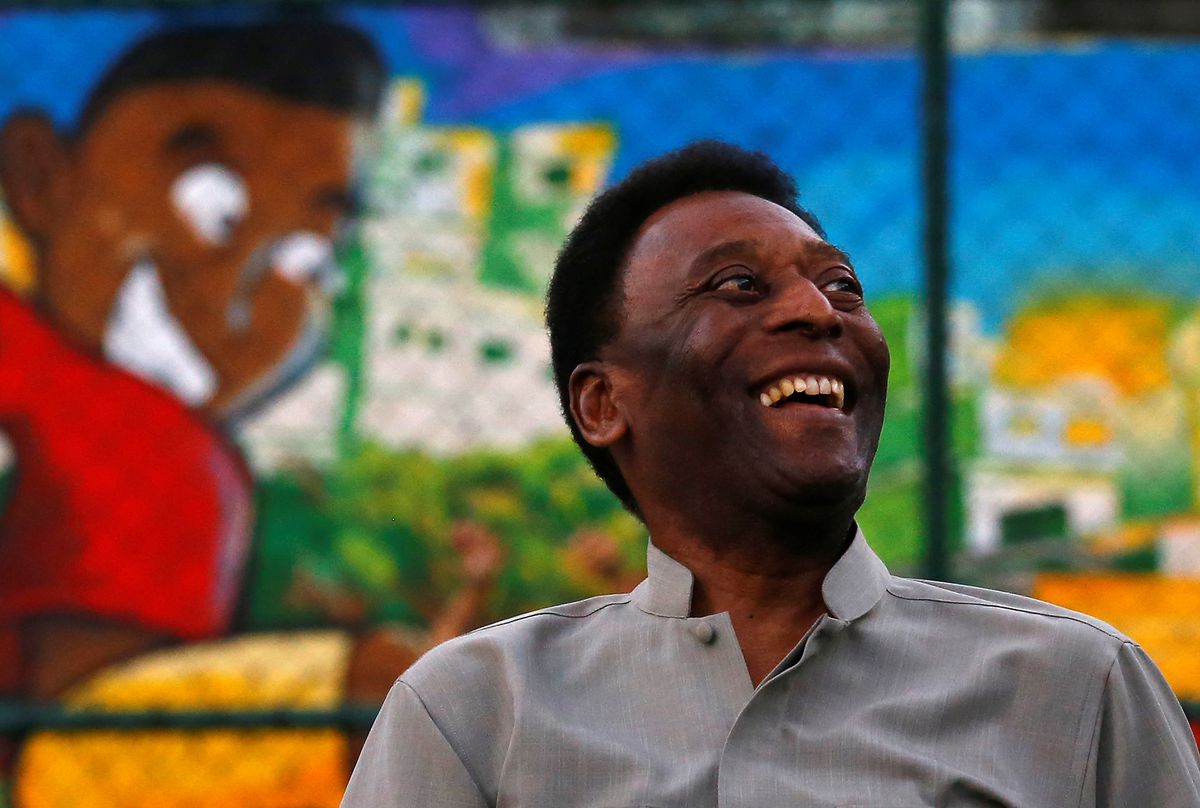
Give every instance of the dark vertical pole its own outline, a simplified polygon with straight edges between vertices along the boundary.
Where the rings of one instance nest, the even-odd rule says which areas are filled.
[[[950,402],[947,367],[948,319],[947,299],[949,270],[948,241],[949,198],[947,169],[949,145],[948,119],[950,67],[948,36],[948,0],[922,0],[921,29],[924,224],[923,229],[926,340],[925,393],[923,412],[924,466],[925,576],[942,581],[948,577],[948,498],[953,495],[950,450]]]

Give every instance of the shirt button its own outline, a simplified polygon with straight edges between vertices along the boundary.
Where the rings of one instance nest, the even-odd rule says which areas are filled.
[[[690,624],[690,629],[696,639],[705,644],[711,643],[715,636],[715,631],[712,625],[706,621],[698,621]]]

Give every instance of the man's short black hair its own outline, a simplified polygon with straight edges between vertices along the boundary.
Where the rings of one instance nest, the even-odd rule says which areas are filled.
[[[125,53],[106,73],[90,94],[79,119],[78,132],[85,132],[118,96],[134,88],[165,82],[220,80],[242,85],[288,101],[317,105],[355,116],[372,117],[380,105],[387,73],[376,48],[365,35],[344,25],[325,20],[307,19],[246,25],[202,25],[164,31],[142,40]]]
[[[761,197],[794,213],[824,238],[825,232],[815,217],[798,204],[795,182],[766,155],[714,140],[696,142],[639,165],[629,176],[594,199],[568,237],[557,258],[547,295],[546,318],[551,346],[553,371],[563,412],[574,439],[599,476],[630,511],[639,514],[634,498],[608,449],[594,447],[584,439],[570,412],[568,381],[578,364],[597,358],[600,350],[615,334],[620,321],[619,298],[620,279],[630,248],[643,223],[656,211],[678,199],[707,191],[738,191]]]

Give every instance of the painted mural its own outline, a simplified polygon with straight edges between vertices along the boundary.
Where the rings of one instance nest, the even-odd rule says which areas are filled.
[[[0,287],[0,701],[58,701],[73,709],[302,709],[378,703],[395,676],[432,644],[520,610],[634,586],[643,572],[645,535],[591,473],[560,422],[541,322],[541,295],[558,244],[592,195],[641,160],[698,137],[717,137],[768,151],[797,176],[806,201],[855,260],[894,355],[888,416],[862,526],[894,570],[919,570],[921,345],[917,64],[910,51],[655,51],[624,45],[529,45],[495,36],[487,12],[345,7],[323,18],[281,19],[253,9],[0,12]],[[955,571],[964,580],[1023,591],[1098,614],[1145,644],[1181,697],[1200,700],[1200,239],[1200,100],[1187,91],[1200,47],[1099,43],[957,57],[953,341]],[[336,806],[360,738],[337,730],[38,733],[0,747],[12,806]]]

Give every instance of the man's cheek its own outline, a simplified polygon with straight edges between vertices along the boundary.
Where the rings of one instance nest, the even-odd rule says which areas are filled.
[[[878,325],[871,319],[866,342],[867,346],[866,353],[877,375],[882,389],[886,392],[886,385],[890,372],[891,357],[890,350],[885,337]]]

